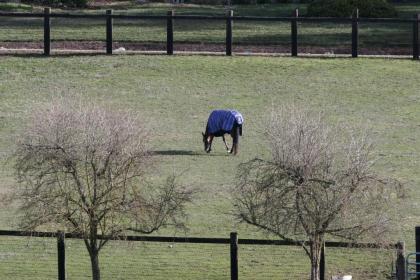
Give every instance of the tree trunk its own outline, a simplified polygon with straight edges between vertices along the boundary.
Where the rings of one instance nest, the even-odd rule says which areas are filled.
[[[91,263],[92,275],[92,279],[95,280],[100,280],[100,274],[99,261],[98,254],[99,256],[99,251],[95,248],[93,248],[90,254]]]
[[[310,248],[311,268],[311,280],[320,280],[320,267],[321,251],[323,243],[323,236],[320,236],[316,235],[310,240],[311,242]]]
[[[90,211],[90,231],[89,240],[85,239],[85,243],[87,247],[90,256],[92,273],[92,279],[95,280],[100,280],[99,254],[99,250],[100,250],[97,237],[98,237],[98,223],[94,211]]]

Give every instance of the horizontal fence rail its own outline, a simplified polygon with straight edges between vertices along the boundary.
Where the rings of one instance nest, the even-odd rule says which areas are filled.
[[[260,245],[289,246],[296,246],[309,245],[309,242],[305,241],[274,240],[262,239],[239,239],[237,233],[232,232],[228,238],[183,237],[151,236],[122,235],[118,236],[107,236],[99,235],[97,239],[102,239],[122,241],[160,242],[173,243],[213,244],[230,244],[230,266],[231,280],[238,280],[238,251],[239,245]],[[83,239],[84,235],[77,233],[65,233],[60,231],[56,232],[30,231],[0,230],[0,236],[27,237],[33,237],[56,238],[57,242],[58,274],[58,279],[65,280],[65,239]],[[388,244],[364,243],[343,242],[325,241],[325,247],[338,248],[349,248],[386,249],[395,250],[397,253],[396,271],[400,271],[404,265],[405,261],[404,256],[404,242]],[[325,280],[325,262],[326,258],[324,250],[322,248],[321,258],[320,279]],[[397,280],[403,280],[403,278],[397,278]]]
[[[75,18],[98,19],[104,20],[104,26],[106,29],[106,54],[112,54],[113,38],[113,19],[132,20],[166,20],[167,24],[166,33],[166,52],[169,56],[174,54],[174,20],[205,20],[224,21],[226,26],[225,55],[232,56],[233,34],[233,21],[278,22],[290,22],[291,26],[290,37],[291,35],[291,56],[298,56],[298,48],[299,44],[298,37],[298,23],[303,23],[307,22],[316,23],[328,23],[347,24],[351,25],[351,57],[355,58],[358,57],[359,31],[359,23],[374,23],[397,24],[407,23],[412,29],[412,56],[414,60],[419,60],[419,31],[420,17],[417,13],[413,18],[363,18],[358,16],[358,10],[350,17],[337,18],[331,17],[302,17],[296,8],[291,17],[270,17],[248,16],[234,16],[233,11],[229,11],[224,15],[177,15],[172,11],[168,11],[166,15],[114,14],[112,10],[108,10],[103,14],[86,14],[64,13],[51,13],[50,9],[46,8],[43,13],[0,12],[0,17],[33,18],[44,18],[44,54],[48,56],[51,52],[51,18]]]
[[[140,236],[132,235],[108,236],[98,235],[98,239],[133,241],[161,242],[178,243],[192,243],[215,244],[230,244],[230,238],[217,238],[195,237],[177,237],[155,236]],[[332,241],[325,241],[325,247],[348,248],[367,248],[378,249],[383,248],[394,249],[398,249],[398,243],[383,244],[371,243],[338,242]],[[307,241],[298,241],[259,239],[244,239],[238,238],[238,244],[247,245],[267,245],[290,246],[302,246],[302,244],[311,244]],[[40,237],[50,237],[55,238],[59,236],[59,232],[26,231],[0,230],[0,236]],[[69,233],[65,232],[64,237],[71,239],[83,239],[84,235],[77,233]]]
[[[233,16],[219,15],[215,16],[207,15],[172,15],[172,19],[199,20],[225,20],[229,18],[236,21],[272,21],[289,22],[295,19],[295,17],[270,17],[248,16]],[[412,18],[365,18],[361,17],[357,20],[360,22],[374,22],[397,23],[408,23],[419,22],[420,19]],[[335,17],[309,17],[301,16],[296,21],[303,22],[338,22],[351,23],[352,17],[341,18]],[[50,18],[69,18],[104,19],[109,16],[105,14],[82,14],[60,13],[50,13]],[[162,20],[167,19],[168,15],[144,15],[112,14],[111,18],[118,19],[151,19]],[[37,17],[41,18],[46,15],[43,13],[34,13],[12,12],[0,12],[0,17],[23,17],[32,18]]]

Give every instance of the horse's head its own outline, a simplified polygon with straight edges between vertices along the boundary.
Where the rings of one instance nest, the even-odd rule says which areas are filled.
[[[207,134],[206,133],[202,133],[204,148],[204,149],[208,154],[211,150],[211,141],[210,143],[209,138]]]

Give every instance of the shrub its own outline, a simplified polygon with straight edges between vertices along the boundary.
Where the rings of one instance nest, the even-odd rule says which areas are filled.
[[[231,1],[235,4],[268,4],[285,3],[307,3],[311,1],[312,0],[233,0]]]
[[[184,0],[184,3],[196,4],[201,5],[224,5],[228,2],[225,0]]]
[[[312,1],[313,0],[230,0],[230,2],[233,5],[249,5],[268,4],[289,3],[308,3]],[[188,0],[184,0],[184,3],[192,4],[205,5],[228,5],[229,1],[229,0]],[[167,0],[145,0],[148,2],[171,2],[173,1]]]
[[[340,17],[347,17],[351,16],[356,8],[360,9],[359,10],[359,16],[364,17],[380,18],[395,17],[397,16],[397,12],[393,5],[389,3],[385,0],[316,0],[309,5],[307,11],[308,16]]]
[[[29,5],[22,4],[18,3],[8,2],[2,3],[0,0],[0,10],[4,12],[8,11],[17,12],[24,11],[26,12],[30,12],[32,9],[33,8]]]
[[[90,0],[37,0],[33,1],[23,1],[26,2],[29,4],[36,4],[54,7],[66,7],[79,8],[86,7],[89,1]]]

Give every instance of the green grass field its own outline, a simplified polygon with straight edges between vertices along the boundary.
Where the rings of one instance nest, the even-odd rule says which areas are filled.
[[[400,52],[410,54],[412,28],[411,24],[394,24],[370,23],[368,24],[360,24],[359,43],[361,48],[389,48],[400,49]],[[256,45],[267,44],[285,46],[290,45],[290,23],[272,22],[242,22],[234,22],[233,32],[234,44],[239,45]],[[301,23],[299,27],[299,45],[304,46],[331,48],[348,48],[350,54],[351,40],[351,24],[311,23]],[[95,9],[70,11],[77,13],[104,13],[105,8],[113,8],[115,14],[132,14],[165,15],[168,10],[174,9],[176,14],[190,14],[223,15],[227,12],[224,6],[187,5],[175,6],[167,4],[155,4],[137,5],[130,2],[122,2],[126,4],[107,6],[100,6]],[[126,20],[114,19],[114,40],[122,43],[139,42],[148,44],[166,42],[166,21],[134,20]],[[52,40],[57,42],[62,41],[105,41],[105,20],[89,19],[63,19],[57,18],[52,20]],[[204,21],[176,20],[174,26],[175,32],[174,37],[176,43],[223,44],[225,39],[225,23],[221,21]],[[33,42],[42,41],[43,35],[43,26],[42,19],[0,18],[0,42]],[[298,7],[303,16],[306,12],[306,6],[302,4],[283,4],[279,5],[259,5],[232,6],[235,15],[272,16],[290,16],[293,10]],[[401,18],[412,18],[415,13],[420,12],[420,4],[398,4],[397,8]],[[15,6],[15,11],[28,11],[28,6]],[[4,9],[8,11],[13,7],[9,3]],[[33,7],[33,11],[40,11],[40,7]],[[54,10],[54,12],[68,12],[60,10]]]
[[[28,111],[38,103],[48,102],[54,96],[83,96],[100,104],[118,109],[134,110],[142,115],[153,133],[153,146],[158,164],[150,179],[158,182],[168,174],[181,174],[180,183],[199,189],[195,201],[189,207],[189,232],[177,232],[169,228],[156,233],[162,235],[228,237],[230,231],[238,231],[240,238],[266,238],[267,236],[235,221],[230,214],[232,209],[229,194],[235,183],[234,176],[237,165],[256,156],[267,156],[267,150],[260,131],[260,122],[270,110],[282,104],[300,104],[324,111],[332,122],[345,121],[362,128],[369,127],[381,158],[376,167],[378,172],[398,179],[405,183],[408,191],[407,200],[399,207],[404,217],[398,220],[392,241],[404,240],[412,250],[414,241],[414,226],[420,223],[417,217],[420,210],[418,186],[420,182],[419,168],[420,150],[420,75],[418,62],[406,60],[366,59],[307,59],[248,57],[120,56],[11,57],[2,56],[0,63],[0,193],[5,193],[14,188],[12,162],[9,157],[19,132],[25,123]],[[227,279],[229,258],[227,246],[176,245],[171,251],[167,244],[142,244],[112,245],[101,259],[105,279],[127,279],[142,275],[146,279],[190,279]],[[55,240],[42,241],[8,238],[0,238],[0,275],[6,275],[6,279],[40,279],[55,278]],[[241,279],[304,279],[309,271],[309,260],[299,248],[249,247],[240,248]],[[213,152],[208,155],[203,151],[200,133],[204,128],[209,112],[217,108],[234,108],[242,112],[245,118],[244,136],[241,140],[240,154],[235,157],[226,154],[219,138],[214,144]],[[330,274],[350,273],[357,279],[385,279],[390,270],[391,254],[369,251],[332,249],[327,251],[327,268]],[[70,280],[89,277],[88,259],[84,248],[72,241],[69,245],[68,269]],[[0,229],[13,229],[17,227],[18,218],[12,206],[0,208]]]

